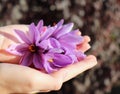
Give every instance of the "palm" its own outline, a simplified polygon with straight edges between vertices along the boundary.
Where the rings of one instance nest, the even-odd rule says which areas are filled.
[[[16,65],[17,64],[11,64],[1,63],[0,66],[0,77],[1,75],[0,82],[4,87],[5,91],[11,93],[26,93],[36,91],[34,92],[39,92],[39,91],[43,92],[47,92],[53,90],[59,90],[64,82],[68,81],[69,80],[77,75],[90,68],[91,68],[96,65],[97,62],[95,57],[93,56],[88,56],[86,59],[78,63],[73,64],[59,70],[50,74],[47,74],[36,70],[28,67]],[[14,84],[14,85],[11,84],[15,83]],[[31,75],[32,73],[32,77]],[[0,89],[1,91],[1,87]],[[3,90],[2,91],[3,93]]]

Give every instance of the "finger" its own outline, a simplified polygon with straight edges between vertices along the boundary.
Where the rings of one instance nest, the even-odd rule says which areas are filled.
[[[97,64],[97,60],[96,60],[95,56],[89,55],[91,56],[86,57],[84,60],[77,63],[73,64],[61,69],[57,72],[56,71],[56,76],[58,73],[58,76],[61,72],[65,72],[66,70],[66,76],[64,78],[64,82],[65,82],[71,79],[81,73],[91,68]]]
[[[24,32],[28,31],[28,26],[26,25],[10,25],[8,26],[0,27],[0,37],[2,37],[2,43],[1,41],[2,45],[2,47],[0,44],[0,49],[4,49],[8,48],[9,45],[13,43],[18,43],[19,42],[17,38],[13,35],[15,35],[14,29],[16,29],[20,30]]]
[[[89,43],[91,39],[90,38],[90,37],[85,35],[84,38],[84,42],[88,43],[88,41]]]
[[[8,89],[10,93],[26,93],[34,91],[42,91],[53,90],[57,90],[60,86],[61,84],[62,86],[61,78],[57,79],[52,77],[52,76],[49,75],[28,67],[12,64],[9,64],[1,63],[0,66],[0,84],[1,82],[2,86],[7,87],[6,89]]]
[[[77,45],[77,50],[78,50],[84,53],[85,52],[92,47],[87,43],[84,43],[82,44],[78,46]]]
[[[80,30],[78,33],[77,31],[77,35],[81,35],[81,34]]]
[[[82,61],[72,65],[65,68],[68,72],[69,71],[64,79],[64,82],[71,79],[72,78],[85,71],[91,68],[97,64],[97,60],[96,60],[95,56],[89,55],[91,56],[86,57],[86,59]]]
[[[18,64],[20,60],[20,56],[17,56],[9,53],[4,50],[0,50],[0,62],[5,62],[9,63]]]
[[[7,25],[9,26],[0,27],[0,31],[3,31],[9,33],[13,33],[15,28],[16,29],[26,32],[27,30],[28,32],[28,25],[26,25],[22,24],[24,25],[19,25],[15,24],[17,25]]]
[[[78,44],[77,46],[77,50],[79,50],[84,53],[86,51],[92,47],[87,43],[90,42],[90,37],[88,36],[84,36],[84,40],[82,44]]]

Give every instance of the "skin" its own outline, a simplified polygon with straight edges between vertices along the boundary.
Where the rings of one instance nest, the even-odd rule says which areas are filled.
[[[95,66],[97,63],[96,57],[92,55],[87,56],[84,60],[81,61],[71,65],[64,67],[57,71],[50,74],[47,74],[42,72],[35,69],[30,68],[25,66],[22,66],[18,65],[20,58],[19,56],[16,56],[9,53],[4,50],[9,47],[11,43],[16,43],[18,42],[13,31],[14,29],[18,29],[24,31],[28,31],[27,25],[9,25],[11,26],[0,27],[0,38],[3,37],[1,40],[2,42],[0,45],[0,62],[4,62],[5,63],[0,63],[0,91],[2,94],[15,93],[29,93],[44,92],[48,92],[54,90],[59,90],[64,82],[65,82],[73,78],[79,74]],[[83,52],[87,51],[90,47],[91,46],[87,43],[91,40],[90,39],[88,36],[84,36],[84,42],[76,47],[78,48],[77,49]],[[32,73],[32,77],[31,75]]]

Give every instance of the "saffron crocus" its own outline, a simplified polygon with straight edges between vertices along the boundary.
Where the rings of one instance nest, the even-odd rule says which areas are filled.
[[[64,21],[62,18],[62,20],[58,22],[54,27],[53,25],[54,31],[55,32],[51,32],[51,35],[49,37],[50,42],[53,44],[51,47],[56,48],[54,45],[55,44],[59,46],[56,46],[65,50],[65,54],[70,56],[73,60],[74,62],[78,62],[78,61],[83,59],[87,56],[85,54],[76,49],[77,48],[76,46],[81,43],[83,42],[83,37],[79,35],[80,31],[78,30],[72,30],[74,24],[72,23],[67,24],[63,25]],[[39,31],[39,28],[38,29]]]
[[[19,30],[15,30],[16,34],[17,34],[16,36],[20,41],[18,44],[12,45],[6,50],[16,55],[20,55],[21,57],[20,64],[26,66],[35,66],[33,67],[40,70],[44,70],[48,73],[50,73],[68,65],[79,61],[85,58],[85,54],[81,52],[76,49],[77,44],[79,44],[83,42],[83,37],[78,35],[79,31],[77,30],[73,30],[72,32],[73,23],[63,25],[63,19],[54,26],[43,26],[43,22],[41,19],[40,22],[35,27],[34,23],[30,24],[28,28],[29,28],[28,32],[27,33],[23,33],[25,32]]]
[[[15,30],[15,34],[16,33],[18,37],[17,37],[20,41],[21,42],[16,45],[13,45],[9,48],[6,50],[14,54],[21,55],[22,57],[20,61],[20,64],[26,66],[31,66],[33,64],[35,68],[39,69],[43,69],[42,61],[42,57],[41,54],[46,52],[47,48],[47,40],[44,40],[40,42],[39,39],[40,41],[40,33],[36,28],[34,24],[33,22],[29,27],[29,30],[26,35],[23,31],[17,30]],[[42,21],[41,22],[40,21],[41,25],[40,29],[42,30],[43,26]]]

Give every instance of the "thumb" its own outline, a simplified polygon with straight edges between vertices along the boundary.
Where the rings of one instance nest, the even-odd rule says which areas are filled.
[[[63,82],[65,82],[73,78],[79,74],[95,66],[97,63],[96,57],[92,55],[88,56],[83,60],[77,63],[72,64],[64,68],[63,68],[56,72],[56,75],[57,73],[59,77],[60,73],[66,72],[66,74],[63,80]]]

